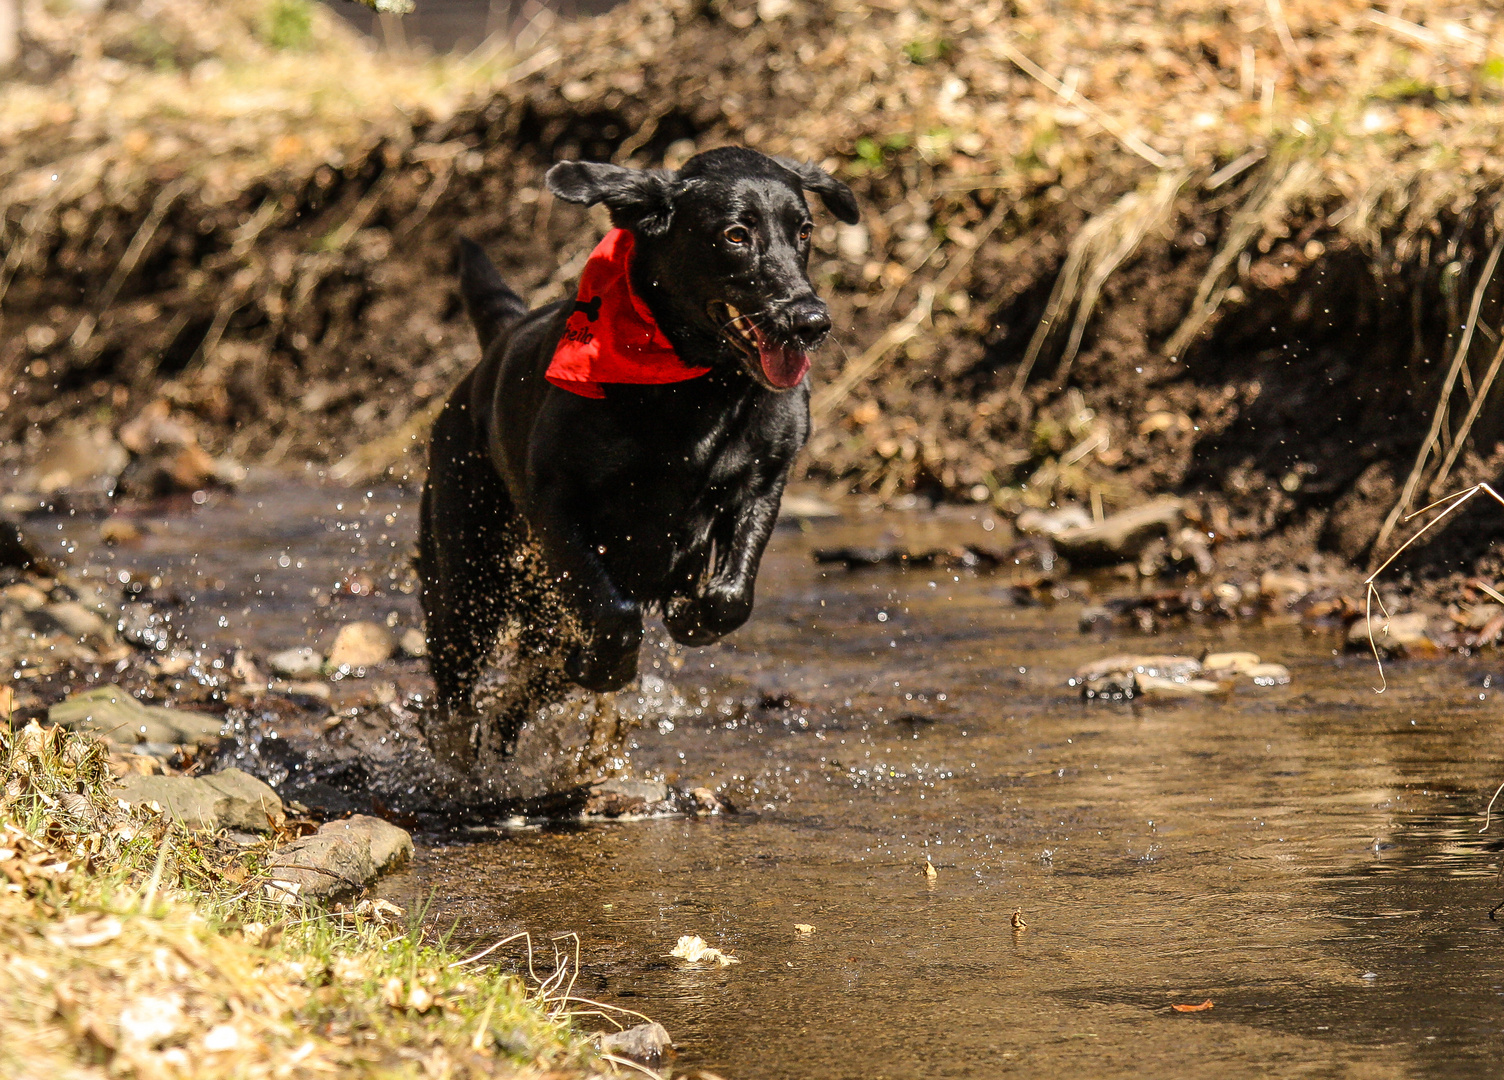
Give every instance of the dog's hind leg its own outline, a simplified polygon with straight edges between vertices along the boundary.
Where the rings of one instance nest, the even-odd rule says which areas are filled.
[[[430,465],[422,499],[418,565],[422,582],[421,602],[426,616],[429,666],[436,685],[440,710],[458,720],[473,713],[471,694],[505,619],[514,575],[510,562],[520,526],[508,491],[482,452],[477,449],[468,411],[466,384],[461,384],[434,424],[430,447]]]

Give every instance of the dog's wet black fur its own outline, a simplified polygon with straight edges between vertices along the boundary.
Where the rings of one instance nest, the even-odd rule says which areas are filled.
[[[830,316],[807,278],[812,223],[803,192],[813,191],[839,220],[854,224],[859,212],[851,190],[815,166],[773,159],[741,147],[698,154],[677,173],[573,162],[555,165],[545,178],[550,191],[569,202],[607,205],[614,224],[634,233],[632,284],[685,364],[712,369],[707,375],[663,386],[607,384],[604,401],[585,398],[550,385],[543,377],[577,302],[573,298],[529,312],[476,244],[460,241],[460,286],[485,354],[451,396],[434,427],[423,503],[419,560],[431,666],[442,709],[463,714],[502,624],[517,618],[530,588],[553,588],[572,614],[575,630],[533,627],[533,633],[567,632],[565,674],[596,692],[619,688],[635,676],[645,610],[658,609],[675,641],[705,645],[740,627],[751,613],[755,579],[791,464],[809,434],[808,385],[798,361],[828,336]],[[535,545],[550,578],[541,585],[519,580],[522,545]]]

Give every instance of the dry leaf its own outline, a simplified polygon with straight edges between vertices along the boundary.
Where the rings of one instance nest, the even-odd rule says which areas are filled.
[[[122,926],[119,920],[113,916],[100,913],[88,913],[68,917],[46,931],[47,941],[55,945],[66,947],[85,948],[96,946],[112,940],[121,934]]]
[[[813,933],[815,929],[814,925],[800,923],[793,926],[796,932],[802,935],[808,935]]]
[[[205,1034],[202,1041],[204,1049],[211,1052],[221,1052],[235,1049],[241,1044],[241,1038],[237,1029],[233,1025],[225,1023],[215,1026]]]
[[[716,948],[708,946],[704,940],[697,935],[684,935],[679,938],[675,948],[670,955],[684,959],[692,963],[703,961],[714,962],[723,967],[740,963],[739,959],[729,955]]]
[[[354,909],[354,915],[368,918],[380,925],[386,925],[402,919],[405,915],[404,909],[384,899],[363,899],[357,903]]]
[[[180,995],[173,993],[162,995],[144,995],[126,1004],[119,1015],[118,1028],[124,1041],[146,1047],[154,1047],[182,1031],[187,1023],[183,1008],[184,1001]]]
[[[1178,1012],[1198,1012],[1212,1009],[1215,1004],[1209,999],[1200,1004],[1172,1004],[1172,1009]]]
[[[394,976],[387,979],[383,987],[383,1000],[392,1008],[400,1008],[404,1005],[403,984],[400,978]]]

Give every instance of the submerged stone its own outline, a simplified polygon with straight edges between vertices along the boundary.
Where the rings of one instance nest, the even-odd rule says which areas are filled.
[[[612,778],[593,785],[582,813],[584,816],[613,818],[646,816],[671,813],[675,809],[669,786],[661,782],[619,778]]]
[[[1137,675],[1135,681],[1135,697],[1141,698],[1151,701],[1158,699],[1175,699],[1208,696],[1224,692],[1228,689],[1227,685],[1208,679],[1197,678],[1183,679],[1175,679],[1146,675]]]
[[[393,644],[386,628],[374,622],[355,622],[344,625],[339,632],[330,651],[327,663],[329,668],[341,671],[354,672],[384,663],[392,657]]]
[[[1203,669],[1208,672],[1246,673],[1248,669],[1260,665],[1262,661],[1258,654],[1244,651],[1237,652],[1207,653],[1201,661]]]
[[[318,676],[323,668],[323,657],[311,647],[303,646],[280,651],[267,658],[268,665],[274,673],[289,679],[306,679]]]
[[[647,1022],[622,1031],[601,1034],[599,1041],[602,1052],[626,1058],[652,1068],[661,1064],[667,1052],[672,1049],[673,1043],[666,1029],[658,1022]]]
[[[1122,654],[1109,657],[1084,665],[1076,671],[1076,680],[1084,682],[1105,678],[1112,675],[1128,673],[1174,679],[1184,679],[1202,673],[1202,663],[1191,657],[1172,655],[1153,655]]]
[[[1425,613],[1415,612],[1390,616],[1386,619],[1376,614],[1371,620],[1360,618],[1348,629],[1347,641],[1348,647],[1364,651],[1372,646],[1385,655],[1404,657],[1433,655],[1439,651],[1439,646],[1426,634],[1430,619]]]
[[[398,643],[398,647],[403,655],[412,658],[422,658],[427,656],[427,639],[423,630],[416,628],[409,628],[402,633]]]

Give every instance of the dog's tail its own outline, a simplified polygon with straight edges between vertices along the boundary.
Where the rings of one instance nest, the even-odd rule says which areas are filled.
[[[461,292],[467,312],[477,332],[482,351],[486,350],[501,332],[527,312],[527,305],[505,282],[498,270],[478,244],[462,236],[458,242],[458,269]]]

